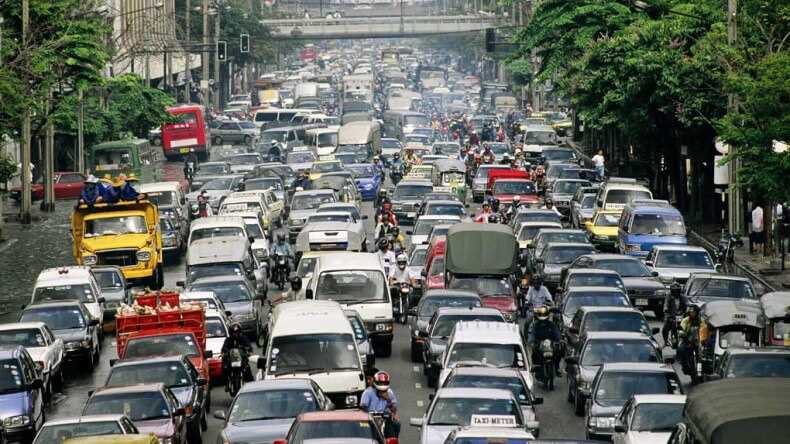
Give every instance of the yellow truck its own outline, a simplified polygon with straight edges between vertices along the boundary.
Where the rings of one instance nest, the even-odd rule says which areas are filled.
[[[160,289],[163,284],[163,260],[161,234],[159,223],[159,213],[156,205],[146,200],[137,201],[120,201],[114,204],[99,203],[92,206],[80,205],[73,211],[71,219],[72,248],[74,260],[81,265],[114,265],[120,267],[127,280],[139,282],[153,289]]]

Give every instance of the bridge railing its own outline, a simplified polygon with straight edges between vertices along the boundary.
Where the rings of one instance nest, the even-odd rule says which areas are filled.
[[[332,18],[290,19],[266,20],[260,21],[265,25],[277,27],[301,27],[363,24],[367,25],[379,23],[384,24],[401,23],[401,16],[392,16],[380,17],[362,17],[340,18],[336,19]],[[403,23],[436,23],[440,24],[445,23],[486,23],[497,24],[510,21],[510,17],[479,15],[451,15],[447,16],[402,16]]]

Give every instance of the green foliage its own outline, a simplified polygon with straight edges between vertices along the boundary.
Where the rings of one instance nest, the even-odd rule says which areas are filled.
[[[4,184],[8,181],[16,174],[17,166],[10,157],[4,152],[0,151],[0,184]]]

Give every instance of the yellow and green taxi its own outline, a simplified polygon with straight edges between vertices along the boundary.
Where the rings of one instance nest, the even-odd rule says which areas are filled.
[[[410,179],[427,180],[432,180],[433,172],[433,165],[425,165],[419,164],[417,165],[413,165],[409,170],[406,176]]]
[[[313,162],[313,163],[309,172],[309,180],[316,180],[320,178],[324,173],[337,172],[343,171],[342,165],[340,161],[336,160],[321,160]]]
[[[597,210],[590,221],[585,222],[585,228],[592,244],[598,249],[602,251],[617,251],[618,230],[618,226],[622,210]]]

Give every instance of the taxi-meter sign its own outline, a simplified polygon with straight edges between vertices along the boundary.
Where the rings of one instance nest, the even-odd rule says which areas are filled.
[[[515,416],[509,415],[472,415],[470,425],[474,427],[517,427],[517,424]]]

